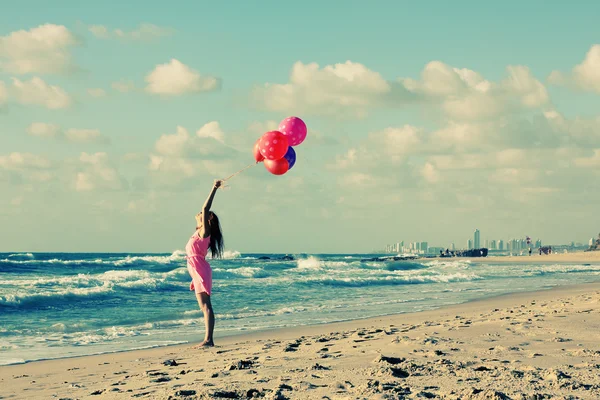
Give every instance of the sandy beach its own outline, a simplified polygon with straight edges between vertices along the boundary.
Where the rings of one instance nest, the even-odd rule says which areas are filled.
[[[186,345],[38,362],[0,367],[0,399],[81,399],[85,398],[206,399],[220,398],[309,399],[392,399],[415,398],[471,399],[598,399],[600,395],[600,283],[561,287],[544,291],[506,295],[429,311],[289,329],[284,329],[220,338],[215,348],[195,350]]]
[[[515,263],[515,262],[536,264],[545,263],[545,264],[552,263],[562,264],[567,263],[600,263],[600,251],[591,251],[589,252],[555,253],[547,255],[532,254],[531,256],[524,254],[525,255],[505,256],[490,256],[483,258],[472,258],[460,257],[455,259],[465,260],[469,260],[473,262],[502,263]]]

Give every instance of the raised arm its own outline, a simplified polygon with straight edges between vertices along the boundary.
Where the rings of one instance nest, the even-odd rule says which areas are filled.
[[[211,208],[214,197],[218,188],[222,185],[222,181],[220,180],[215,180],[212,188],[210,193],[205,202],[202,209],[203,225],[204,228],[208,227],[208,221],[210,208]]]

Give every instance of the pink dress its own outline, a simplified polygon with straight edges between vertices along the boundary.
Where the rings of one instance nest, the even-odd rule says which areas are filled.
[[[185,248],[186,250],[187,266],[189,274],[192,278],[192,282],[190,286],[190,290],[193,290],[197,293],[201,293],[205,292],[210,296],[212,288],[212,270],[209,264],[205,259],[210,243],[210,236],[206,238],[200,238],[196,231],[189,240]]]

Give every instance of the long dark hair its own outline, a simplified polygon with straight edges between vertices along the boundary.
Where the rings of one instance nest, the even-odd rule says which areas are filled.
[[[208,222],[208,226],[210,234],[210,243],[209,247],[211,252],[212,258],[222,258],[224,247],[224,241],[218,217],[212,210],[209,214]]]

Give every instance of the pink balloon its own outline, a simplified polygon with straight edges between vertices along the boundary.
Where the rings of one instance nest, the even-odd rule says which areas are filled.
[[[271,131],[266,133],[260,138],[259,144],[260,152],[265,159],[273,160],[277,160],[282,158],[287,152],[289,146],[287,137],[282,133],[278,131]]]
[[[300,118],[291,116],[285,119],[280,123],[279,127],[279,131],[283,133],[287,137],[290,146],[296,146],[300,144],[305,140],[307,133],[307,128],[305,123]]]

